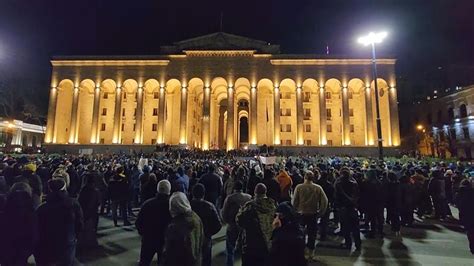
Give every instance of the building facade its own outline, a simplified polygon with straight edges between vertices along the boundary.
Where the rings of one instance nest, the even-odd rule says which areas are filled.
[[[41,147],[44,138],[46,127],[38,125],[24,122],[20,120],[11,120],[0,118],[0,146],[3,147],[13,146],[26,148],[29,147],[33,148],[37,148]]]
[[[136,144],[148,145],[157,144],[183,145],[204,149],[235,149],[249,145],[306,146],[373,146],[377,144],[374,83],[371,77],[371,60],[329,56],[281,54],[279,46],[256,40],[220,32],[175,43],[174,45],[161,47],[162,55],[152,56],[66,57],[54,58],[51,62],[53,66],[47,128],[45,142],[53,144]],[[383,146],[399,146],[400,140],[394,59],[379,59],[378,63],[379,75],[378,81]]]
[[[423,155],[446,158],[453,157],[472,159],[474,147],[474,85],[463,87],[457,87],[455,91],[447,95],[434,98],[430,96],[429,100],[420,103],[416,105],[415,129],[417,130],[418,138],[418,150]]]

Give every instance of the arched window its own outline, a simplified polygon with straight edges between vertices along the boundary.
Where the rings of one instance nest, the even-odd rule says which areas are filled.
[[[459,107],[460,111],[460,117],[463,118],[467,117],[467,109],[465,104],[463,104]]]
[[[454,118],[454,110],[451,106],[448,110],[448,118],[449,120],[453,120]]]

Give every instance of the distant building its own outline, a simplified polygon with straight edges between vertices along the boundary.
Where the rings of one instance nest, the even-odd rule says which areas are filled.
[[[280,47],[266,42],[220,32],[178,42],[171,46],[162,46],[162,55],[152,56],[102,56],[56,57],[51,62],[53,66],[46,136],[45,141],[53,146],[57,144],[105,145],[150,145],[159,144],[182,145],[203,149],[238,149],[248,145],[373,147],[377,146],[374,83],[372,79],[372,63],[370,59],[365,59],[326,55],[280,54]],[[400,146],[397,92],[395,76],[395,59],[378,59],[380,107],[383,145],[387,147]]]
[[[415,108],[416,112],[414,119],[415,122],[413,130],[417,132],[418,150],[425,155],[440,157],[456,157],[469,159],[473,159],[474,141],[474,85],[464,87],[458,87],[450,94],[440,97],[433,98],[416,104]]]
[[[0,147],[10,147],[12,146],[20,148],[22,147],[25,148],[30,147],[32,148],[41,147],[44,140],[44,136],[46,127],[29,123],[24,122],[20,120],[9,120],[4,118],[0,118]]]

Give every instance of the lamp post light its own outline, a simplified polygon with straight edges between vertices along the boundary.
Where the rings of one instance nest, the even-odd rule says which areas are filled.
[[[371,45],[372,49],[372,67],[374,84],[375,92],[376,114],[377,140],[378,138],[378,154],[379,160],[383,160],[383,145],[382,134],[380,114],[379,99],[378,87],[377,80],[377,73],[376,56],[375,43],[381,43],[386,36],[387,36],[387,32],[381,32],[377,33],[371,32],[367,35],[359,38],[358,41],[359,43],[365,45],[363,46]]]

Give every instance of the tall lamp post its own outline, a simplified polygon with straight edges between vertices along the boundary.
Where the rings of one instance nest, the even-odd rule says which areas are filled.
[[[377,73],[376,56],[375,43],[381,43],[386,36],[387,36],[387,32],[381,32],[377,33],[371,32],[367,35],[359,38],[357,41],[365,46],[371,45],[372,49],[372,64],[373,76],[375,92],[376,114],[377,140],[378,138],[378,154],[379,160],[383,160],[383,145],[382,134],[380,114],[379,101],[379,97],[377,79]]]

